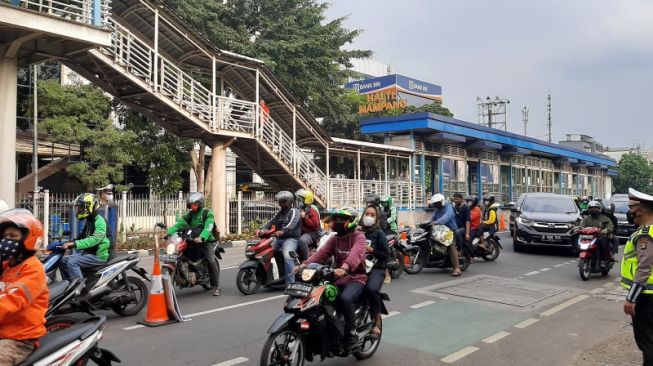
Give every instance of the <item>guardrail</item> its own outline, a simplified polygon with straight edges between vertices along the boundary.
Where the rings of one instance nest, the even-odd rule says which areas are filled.
[[[110,6],[111,0],[17,0],[2,0],[1,2],[10,4],[20,8],[56,16],[64,19],[85,24],[101,27],[105,26],[110,13]]]

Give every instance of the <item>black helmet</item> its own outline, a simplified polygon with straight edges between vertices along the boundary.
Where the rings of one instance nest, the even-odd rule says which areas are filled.
[[[604,207],[604,211],[607,213],[612,214],[614,214],[615,208],[615,207],[614,203],[610,203],[610,204]]]
[[[366,206],[370,206],[371,205],[376,206],[380,206],[381,201],[379,195],[375,193],[370,193],[366,195],[365,195],[364,199]]]
[[[465,201],[471,201],[472,203],[472,205],[478,205],[478,203],[479,201],[477,196],[472,195],[465,197]]]
[[[485,202],[486,200],[491,204],[493,204],[495,201],[495,197],[493,196],[487,196],[489,197],[485,198],[484,199]]]
[[[294,197],[293,193],[292,193],[288,191],[281,191],[276,195],[275,200],[280,203],[283,202],[285,203],[287,207],[291,207],[294,201],[295,197]]]
[[[198,204],[200,209],[204,206],[205,198],[203,194],[198,192],[190,192],[187,198],[187,209],[191,209],[191,205],[194,204]]]

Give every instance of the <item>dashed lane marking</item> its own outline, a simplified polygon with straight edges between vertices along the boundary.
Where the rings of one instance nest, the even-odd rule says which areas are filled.
[[[383,314],[382,317],[383,319],[394,316],[400,314],[400,312],[396,311],[392,311],[387,314]]]
[[[234,359],[222,362],[212,365],[213,366],[230,366],[237,365],[248,361],[250,360],[244,357],[237,357],[239,358],[234,358]]]
[[[448,363],[452,363],[480,349],[478,347],[470,346],[469,346],[464,348],[459,351],[449,355],[441,359],[442,362]]]
[[[558,312],[564,309],[589,297],[588,295],[581,295],[568,301],[558,305],[540,314],[542,316],[549,316]]]
[[[435,303],[435,301],[427,301],[420,303],[410,306],[410,308],[416,309],[430,305]]]
[[[534,271],[530,272],[525,274],[527,276],[528,276],[540,273],[539,271]]]
[[[554,267],[559,268],[564,266],[565,265],[567,264],[563,263],[562,264],[558,264],[554,265]]]
[[[506,337],[512,333],[501,331],[487,338],[482,340],[482,342],[487,343],[489,344],[494,343]]]
[[[523,329],[539,321],[539,319],[530,318],[522,322],[515,325],[513,326],[516,328]]]
[[[131,327],[122,328],[125,330],[131,330],[135,329],[142,328],[145,326],[143,325],[138,324],[140,325],[129,326]]]
[[[541,272],[545,272],[550,270],[552,268],[543,268],[539,270]]]

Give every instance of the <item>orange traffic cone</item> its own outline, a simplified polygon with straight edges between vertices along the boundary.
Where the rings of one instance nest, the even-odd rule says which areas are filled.
[[[150,327],[159,326],[175,322],[177,320],[170,320],[168,313],[166,302],[166,298],[162,281],[160,265],[158,258],[155,258],[152,279],[152,283],[148,298],[147,311],[145,318],[142,322],[139,323]]]
[[[502,213],[501,212],[499,219],[499,231],[506,231],[506,227],[504,214]]]

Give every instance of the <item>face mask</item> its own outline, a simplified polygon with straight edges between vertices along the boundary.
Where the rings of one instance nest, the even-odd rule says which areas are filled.
[[[599,213],[600,212],[590,212],[590,215],[594,218],[598,217]]]
[[[113,194],[105,194],[105,197],[108,202],[112,202],[114,198]]]
[[[635,219],[641,216],[642,215],[635,215],[629,210],[626,214],[628,223],[632,225],[636,224],[635,223]]]
[[[347,226],[345,222],[336,222],[334,226],[334,231],[336,232],[338,236],[342,236],[346,234],[347,230]]]
[[[363,226],[365,227],[369,227],[373,226],[376,222],[376,218],[368,216],[364,216],[362,219]]]
[[[21,249],[20,242],[14,240],[6,239],[2,239],[0,242],[0,261],[4,261],[10,259],[12,259],[17,262],[21,262],[24,257],[23,252]]]

